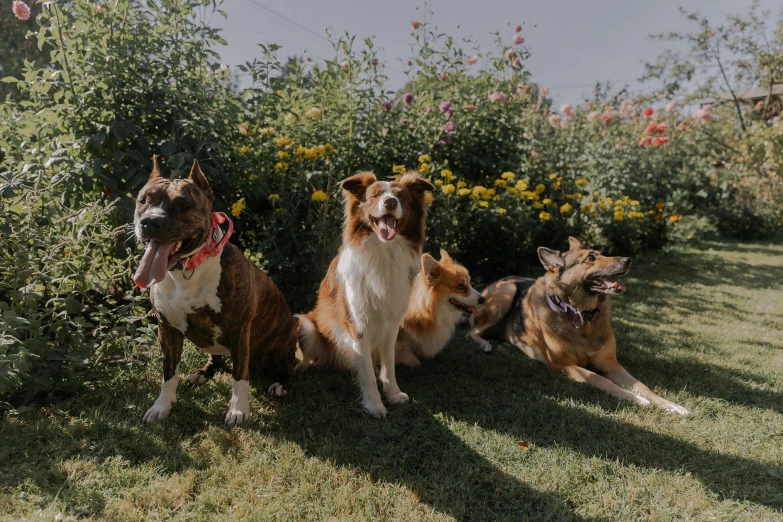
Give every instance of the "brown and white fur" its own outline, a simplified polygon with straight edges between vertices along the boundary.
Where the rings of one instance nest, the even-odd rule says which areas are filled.
[[[528,356],[544,363],[550,368],[561,371],[574,380],[588,383],[619,398],[629,400],[644,406],[652,404],[665,410],[682,415],[691,413],[688,409],[660,397],[628,373],[618,362],[616,356],[616,343],[611,324],[610,295],[624,293],[625,286],[611,278],[625,274],[630,270],[631,258],[606,257],[593,250],[584,248],[575,238],[569,238],[570,249],[563,253],[542,247],[538,249],[539,257],[548,273],[536,280],[513,276],[497,281],[483,291],[487,301],[475,310],[468,338],[479,344],[482,350],[491,351],[491,345],[482,336],[508,341],[518,347]],[[548,304],[546,298],[547,293],[592,317],[577,328],[572,320],[557,313]]]
[[[440,263],[427,253],[421,257],[421,270],[414,281],[410,302],[397,338],[395,359],[397,363],[412,367],[418,367],[421,363],[420,359],[430,359],[440,353],[451,338],[464,313],[472,314],[473,308],[483,303],[486,299],[471,286],[468,270],[453,260],[445,250],[440,249]]]
[[[178,262],[194,254],[204,247],[212,228],[211,209],[214,197],[211,189],[196,161],[188,179],[167,179],[162,176],[155,158],[153,158],[153,172],[137,198],[134,224],[137,239],[147,247],[134,279],[139,287],[149,288],[153,308],[159,320],[158,335],[163,355],[163,383],[159,397],[144,415],[143,422],[153,423],[167,417],[176,401],[179,367],[185,337],[209,354],[209,363],[185,377],[190,385],[202,384],[223,367],[223,357],[230,356],[232,360],[233,391],[225,421],[230,426],[241,424],[249,414],[249,365],[253,364],[266,370],[273,381],[268,393],[282,397],[296,361],[296,322],[285,300],[271,279],[246,258],[233,244],[227,243],[219,254],[207,258],[186,278]]]
[[[377,418],[387,414],[377,386],[374,363],[379,361],[381,381],[386,399],[391,405],[407,402],[409,396],[401,391],[396,383],[394,353],[397,333],[409,301],[413,279],[418,269],[423,244],[426,213],[425,192],[435,190],[430,183],[413,173],[404,174],[397,182],[378,181],[373,173],[361,173],[341,181],[345,202],[345,221],[342,244],[337,256],[333,259],[321,284],[315,310],[299,317],[299,341],[304,360],[295,368],[298,373],[314,365],[332,365],[355,371],[361,390],[363,407]]]

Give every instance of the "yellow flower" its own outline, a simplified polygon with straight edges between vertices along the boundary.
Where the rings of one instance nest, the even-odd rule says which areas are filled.
[[[584,186],[587,184],[587,180],[583,178],[582,178],[575,180],[575,184],[580,187]]]
[[[520,191],[520,196],[525,198],[528,199],[535,200],[539,199],[539,197],[538,193],[531,191],[522,191],[521,193]]]
[[[621,211],[615,211],[613,217],[614,221],[622,221],[624,218],[624,213]]]
[[[568,203],[564,203],[560,208],[560,212],[563,214],[566,214],[570,212],[572,210],[572,206]]]
[[[427,163],[422,163],[419,167],[419,172],[425,174],[430,172],[430,165]]]
[[[515,174],[512,172],[506,171],[508,172],[504,172],[501,174],[501,178],[507,180],[512,180],[515,178]]]
[[[498,208],[497,210],[498,214],[499,214],[503,215],[507,213],[507,210],[504,208]]]
[[[505,187],[507,186],[507,184],[506,180],[502,179],[497,179],[493,182],[496,186]]]
[[[557,175],[555,174],[550,174],[549,176],[549,180],[555,180],[557,177]]]
[[[541,193],[542,193],[546,190],[546,186],[543,184],[538,184],[535,188],[535,192],[540,194]]]
[[[283,136],[279,136],[275,141],[276,145],[279,147],[284,147],[289,145],[293,143],[293,141],[291,138]]]
[[[521,192],[527,190],[529,183],[527,180],[518,180],[515,185],[515,188]]]
[[[562,177],[559,177],[553,184],[553,188],[555,189],[559,189],[561,185],[562,181]]]
[[[438,179],[434,181],[434,185],[437,186],[442,186],[443,184],[443,180]]]
[[[545,205],[549,205],[552,204],[552,200],[550,198],[546,198],[541,202]]]
[[[254,181],[259,177],[255,174],[252,174],[248,177],[249,181]]]
[[[274,194],[270,194],[268,198],[273,201],[279,200],[280,197],[278,193],[277,195],[276,193]]]
[[[427,204],[431,204],[433,202],[434,198],[431,192],[426,192],[425,195],[425,200]]]
[[[458,195],[460,196],[464,196],[470,194],[471,192],[471,190],[467,188],[460,188],[458,191]]]
[[[630,205],[635,207],[640,205],[640,202],[637,200],[632,200],[631,202],[630,200]]]
[[[406,168],[404,165],[395,165],[394,167],[393,165],[392,171],[396,173],[405,173],[407,169]]]
[[[542,221],[546,221],[550,220],[551,217],[549,212],[547,212],[543,211],[539,213],[539,219]]]
[[[278,173],[282,171],[287,171],[289,167],[289,164],[285,162],[279,162],[275,164],[274,169],[276,173]]]
[[[674,214],[669,217],[669,220],[672,222],[678,222],[681,218],[682,217],[678,214]]]
[[[472,197],[476,198],[482,195],[486,190],[486,188],[480,185],[479,185],[472,187]]]
[[[518,195],[519,193],[519,192],[515,187],[511,187],[507,189],[507,192],[513,195]]]
[[[261,136],[265,136],[267,135],[271,136],[275,136],[276,132],[274,128],[268,127],[264,128],[259,128],[258,132]]]
[[[289,153],[285,151],[278,151],[277,154],[281,159],[288,159],[289,157]]]
[[[487,201],[481,200],[483,201],[479,201],[478,204],[480,207],[487,208],[489,205],[488,201]]]
[[[492,199],[496,192],[495,189],[485,189],[481,194],[481,198],[485,200],[487,200]]]
[[[543,209],[544,207],[544,206],[541,202],[537,201],[536,200],[533,204],[533,207],[536,209]]]
[[[429,155],[423,154],[424,155],[420,155],[418,158],[419,163],[426,163],[431,161],[431,157]]]
[[[239,217],[242,212],[246,207],[245,199],[244,197],[232,204],[231,209],[232,216]]]
[[[457,188],[463,188],[467,187],[467,183],[463,181],[458,181],[457,186]]]
[[[312,120],[317,120],[321,117],[322,113],[321,109],[315,107],[311,107],[306,113],[307,117],[311,119]]]
[[[311,197],[312,201],[322,202],[326,200],[327,198],[327,194],[323,191],[322,190],[318,190],[313,193]]]
[[[330,155],[334,153],[335,150],[333,146],[332,145],[327,143],[327,144],[324,145],[324,147],[326,154]]]
[[[247,136],[250,132],[250,124],[246,122],[239,124],[238,129],[240,133],[241,134]]]
[[[299,145],[301,146],[297,146],[295,153],[298,155],[304,155],[307,153],[308,149],[306,147]]]
[[[442,178],[443,177],[447,179],[445,180],[451,181],[453,177],[453,175],[452,171],[448,170],[441,170],[440,174]]]
[[[246,145],[239,148],[239,153],[243,155],[247,153],[251,150],[249,146]]]
[[[284,117],[284,125],[291,125],[295,123],[298,119],[298,115],[293,113],[287,113]]]
[[[450,194],[455,192],[455,186],[452,184],[446,184],[441,187],[442,192],[445,194]]]

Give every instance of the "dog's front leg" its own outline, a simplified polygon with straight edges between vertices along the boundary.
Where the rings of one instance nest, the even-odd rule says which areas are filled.
[[[380,363],[380,372],[379,376],[383,385],[384,393],[389,404],[401,404],[406,402],[410,399],[407,394],[401,392],[396,381],[395,364],[395,354],[398,329],[395,327],[392,331],[385,335],[381,338]]]
[[[165,419],[169,414],[173,405],[176,401],[176,391],[178,384],[178,370],[183,348],[184,336],[180,331],[167,323],[162,315],[159,322],[158,335],[159,341],[163,354],[163,381],[159,397],[143,417],[143,422],[149,424]]]
[[[688,415],[692,412],[686,408],[665,399],[657,395],[645,385],[632,376],[623,366],[616,362],[614,363],[597,369],[605,374],[607,378],[619,386],[627,388],[648,400],[658,407],[670,412],[682,415]]]
[[[608,379],[591,371],[575,365],[566,367],[561,370],[568,376],[575,381],[588,383],[616,397],[623,399],[632,401],[643,406],[648,406],[652,403],[647,399],[624,389],[620,387]]]
[[[360,338],[352,341],[352,349],[354,353],[355,362],[354,366],[357,372],[357,376],[362,394],[362,403],[365,409],[371,414],[376,417],[386,417],[387,411],[382,402],[378,389],[372,357],[372,349],[365,335]]]
[[[240,425],[250,415],[249,396],[249,370],[250,348],[250,331],[248,327],[240,335],[236,343],[236,348],[232,353],[232,384],[233,386],[229,409],[224,420],[229,427]]]

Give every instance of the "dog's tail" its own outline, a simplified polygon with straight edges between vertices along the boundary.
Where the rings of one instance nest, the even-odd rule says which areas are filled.
[[[298,341],[303,357],[302,362],[298,364],[295,369],[295,373],[300,373],[308,369],[313,366],[325,365],[331,363],[335,352],[332,348],[330,340],[318,329],[317,323],[312,314],[301,314],[295,315],[298,325]]]

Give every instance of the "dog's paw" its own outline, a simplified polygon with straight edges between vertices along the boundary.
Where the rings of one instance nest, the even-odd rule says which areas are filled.
[[[662,403],[658,404],[658,406],[668,412],[677,414],[685,416],[690,415],[692,412],[688,409],[675,403],[668,401],[663,401]]]
[[[201,370],[196,370],[189,374],[185,379],[186,385],[193,387],[201,385],[207,382],[208,379]]]
[[[485,340],[479,344],[479,348],[482,352],[487,353],[491,353],[492,351],[492,347],[491,343]]]
[[[387,414],[387,410],[381,401],[373,402],[364,401],[363,406],[366,411],[372,415],[377,418],[385,418]]]
[[[397,405],[405,403],[409,401],[409,396],[405,393],[400,391],[396,393],[386,395],[386,398],[389,404]]]
[[[652,405],[651,401],[641,396],[633,394],[631,394],[632,396],[632,400],[638,405],[646,407]]]
[[[274,382],[269,388],[267,393],[271,396],[282,397],[286,396],[288,392],[284,388],[280,383]]]
[[[226,415],[225,420],[226,424],[230,427],[241,425],[245,419],[249,416],[249,406],[243,408],[236,405],[232,405]]]
[[[154,404],[147,411],[143,417],[142,422],[146,424],[152,424],[158,421],[160,421],[168,417],[173,405],[171,402],[165,403],[162,401],[156,400]]]

